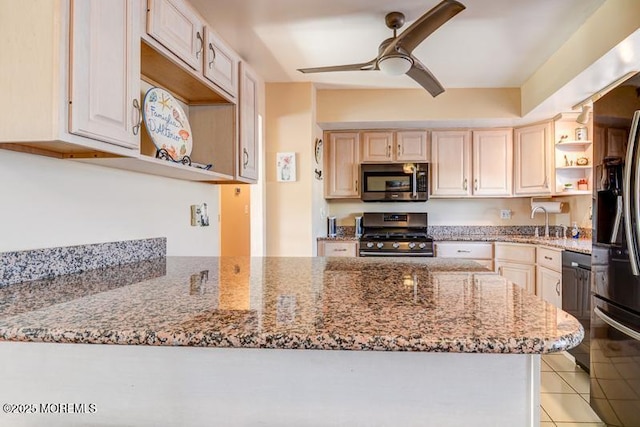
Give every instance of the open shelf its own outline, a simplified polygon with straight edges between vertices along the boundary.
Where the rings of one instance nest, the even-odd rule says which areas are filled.
[[[582,141],[574,140],[570,140],[568,141],[560,142],[555,144],[556,149],[566,149],[564,148],[571,149],[579,148],[586,149],[584,148],[588,146],[593,142],[590,140],[580,140]]]
[[[591,169],[592,167],[592,165],[576,165],[572,166],[558,166],[557,165],[556,170],[580,170]]]
[[[104,156],[79,158],[74,159],[78,161],[119,169],[183,180],[206,182],[226,182],[232,180],[232,176],[177,163],[143,155],[137,157],[108,157]]]

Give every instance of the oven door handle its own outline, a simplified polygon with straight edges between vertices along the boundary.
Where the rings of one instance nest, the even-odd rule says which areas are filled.
[[[610,326],[615,329],[636,340],[640,342],[640,333],[628,327],[613,319],[604,313],[599,307],[595,307],[594,312],[598,317]]]

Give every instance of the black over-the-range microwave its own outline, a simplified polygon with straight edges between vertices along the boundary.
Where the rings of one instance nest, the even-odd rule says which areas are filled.
[[[361,164],[361,197],[362,201],[394,202],[405,201],[427,201],[428,197],[428,163],[401,163],[395,164],[388,163],[384,164]]]

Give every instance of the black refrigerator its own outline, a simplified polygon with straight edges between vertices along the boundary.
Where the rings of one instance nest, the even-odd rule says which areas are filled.
[[[597,100],[593,106],[593,138],[594,166],[592,279],[591,292],[590,404],[604,422],[609,426],[640,427],[640,132],[638,128],[640,121],[640,74],[632,77]]]

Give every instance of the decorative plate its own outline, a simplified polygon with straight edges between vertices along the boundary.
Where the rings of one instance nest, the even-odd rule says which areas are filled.
[[[144,97],[143,114],[143,118],[149,135],[156,148],[160,150],[164,149],[174,161],[180,162],[186,156],[190,156],[192,149],[192,137],[190,125],[187,117],[182,108],[174,97],[168,91],[155,87],[148,90]]]
[[[315,158],[316,164],[320,164],[322,159],[322,149],[323,143],[321,139],[316,139],[315,142]]]

